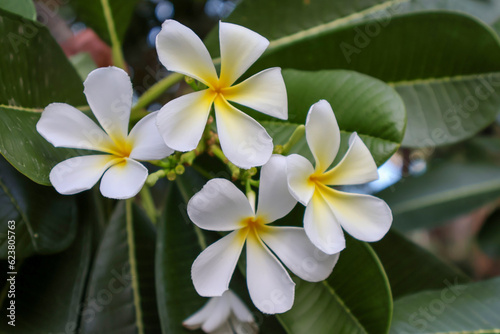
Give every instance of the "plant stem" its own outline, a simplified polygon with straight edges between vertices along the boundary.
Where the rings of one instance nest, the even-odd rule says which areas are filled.
[[[305,126],[303,125],[299,125],[294,131],[288,141],[283,147],[281,154],[286,155],[288,154],[291,148],[295,145],[304,137],[305,131]]]
[[[114,20],[111,12],[111,8],[108,0],[101,0],[101,4],[103,8],[103,11],[111,41],[113,64],[118,67],[126,71],[126,67],[121,47],[121,44],[118,38],[117,34]]]
[[[183,75],[178,73],[174,73],[169,75],[163,79],[159,81],[152,86],[145,92],[141,96],[133,107],[131,113],[134,115],[141,109],[145,108],[155,100],[165,91],[172,86],[183,79]]]
[[[146,185],[144,185],[140,192],[141,200],[144,209],[146,213],[155,226],[156,225],[158,216],[158,213],[155,206],[151,193],[150,188]]]

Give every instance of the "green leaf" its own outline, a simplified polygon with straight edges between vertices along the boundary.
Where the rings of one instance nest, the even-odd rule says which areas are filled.
[[[393,227],[400,231],[407,231],[422,228],[429,228],[437,226],[495,200],[495,198],[500,196],[500,170],[498,166],[486,163],[474,162],[456,162],[448,161],[430,167],[422,176],[404,178],[395,185],[381,192],[377,196],[385,200],[392,209],[394,220]]]
[[[76,0],[74,3],[77,14],[84,23],[90,27],[106,42],[111,45],[111,37],[109,32],[107,19],[103,6],[109,6],[111,24],[114,25],[119,42],[123,44],[124,37],[127,30],[135,7],[139,0],[110,0],[106,1],[98,0]]]
[[[50,102],[62,102],[77,106],[85,105],[82,81],[56,42],[45,27],[37,23],[0,10],[0,35],[4,36],[0,41],[0,82],[5,83],[0,91],[0,152],[14,167],[34,181],[41,184],[49,185],[48,176],[51,168],[58,162],[75,154],[73,150],[55,148],[39,135],[35,127],[41,112]]]
[[[0,8],[9,12],[16,14],[30,20],[36,21],[36,10],[34,4],[32,0],[18,0],[14,1],[10,0],[0,0]]]
[[[196,231],[197,227],[190,221],[186,211],[186,203],[189,197],[185,198],[186,185],[182,177],[175,183],[171,185],[168,191],[166,208],[158,224],[158,231],[155,268],[158,306],[163,333],[173,334],[186,332],[182,325],[182,321],[197,311],[207,299],[200,297],[195,290],[191,278],[191,265],[202,250],[199,244],[200,236]],[[183,189],[184,195],[179,189]]]
[[[448,284],[443,289],[419,293],[402,298],[395,302],[393,324],[390,333],[461,333],[465,334],[494,333],[500,332],[500,318],[497,311],[500,307],[500,277],[491,280],[468,284]]]
[[[77,210],[74,197],[60,195],[54,189],[35,184],[19,173],[0,156],[0,222],[0,259],[7,259],[8,244],[7,240],[8,228],[7,222],[12,220],[16,222],[15,234],[16,238],[16,256],[19,260],[37,253],[42,254],[56,253],[68,248],[75,238],[77,227]]]
[[[80,222],[78,230],[78,237],[72,245],[65,251],[56,255],[46,256],[38,256],[27,259],[22,265],[15,278],[15,298],[10,298],[5,294],[10,287],[9,283],[5,285],[6,280],[4,269],[0,275],[4,286],[2,309],[6,309],[11,300],[15,300],[15,327],[8,325],[9,318],[4,317],[0,323],[0,332],[14,334],[40,334],[63,333],[71,334],[76,333],[87,276],[91,261],[92,249],[92,221],[86,215]],[[6,261],[1,261],[2,269],[7,268]]]
[[[81,319],[81,333],[85,334],[94,333],[101,333],[113,330],[120,333],[137,333],[141,334],[154,333],[159,333],[160,327],[156,302],[156,294],[154,282],[154,253],[156,233],[151,223],[143,212],[129,202],[130,207],[125,208],[125,203],[121,202],[117,206],[109,224],[104,233],[91,273],[86,300]]]
[[[472,136],[495,120],[500,106],[500,62],[500,47],[498,38],[491,28],[482,22],[463,13],[442,11],[417,11],[419,1],[407,6],[409,0],[369,0],[361,2],[346,0],[332,2],[328,0],[308,1],[296,0],[288,1],[285,9],[278,1],[257,0],[242,2],[227,20],[245,26],[267,37],[270,41],[270,47],[251,69],[250,73],[275,66],[305,70],[340,69],[354,70],[381,79],[393,85],[403,98],[408,112],[408,127],[403,144],[412,147],[433,146],[456,142]],[[214,56],[218,54],[217,27],[205,41]]]
[[[325,281],[318,283],[313,283],[297,280],[296,293],[294,305],[290,311],[277,316],[288,333],[330,333],[334,331],[338,333],[387,333],[390,325],[392,313],[392,300],[389,283],[382,266],[375,253],[368,244],[346,237],[347,245],[345,250],[341,252],[339,260],[330,277]]]
[[[500,257],[500,211],[498,208],[490,215],[484,223],[478,235],[478,243],[482,251],[492,257]]]
[[[381,241],[371,244],[381,261],[389,279],[392,293],[396,299],[406,295],[425,290],[444,288],[448,282],[468,283],[471,280],[457,269],[444,263],[431,253],[410,241],[395,231],[391,230]]]
[[[378,166],[386,161],[398,148],[403,137],[406,121],[404,105],[396,92],[381,81],[353,71],[337,70],[329,70],[314,72],[310,72],[291,70],[285,70],[283,74],[287,88],[289,111],[288,121],[294,126],[282,122],[270,121],[264,124],[268,129],[275,140],[275,144],[284,144],[287,140],[297,125],[304,124],[310,107],[321,99],[325,99],[331,104],[343,135],[342,139],[343,147],[347,149],[348,137],[352,132],[356,131],[370,150]],[[252,113],[253,116],[260,120],[271,120],[262,114]],[[298,146],[302,153],[308,147],[304,139]],[[292,153],[297,151],[296,147]]]
[[[77,71],[79,75],[82,80],[85,80],[90,72],[97,68],[97,66],[88,52],[81,52],[79,53],[74,55],[69,58],[70,61],[74,67]]]

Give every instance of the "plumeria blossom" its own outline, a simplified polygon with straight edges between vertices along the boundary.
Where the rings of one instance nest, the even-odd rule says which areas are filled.
[[[239,84],[233,85],[238,78],[256,61],[269,45],[269,40],[246,28],[233,24],[221,22],[219,31],[221,58],[220,76],[218,76],[208,51],[197,35],[187,27],[173,20],[168,20],[163,23],[161,31],[157,36],[156,45],[160,61],[168,70],[184,74],[197,80],[206,85],[206,89],[182,96],[167,103],[158,114],[157,124],[167,145],[178,151],[189,151],[195,149],[202,136],[212,105],[214,105],[217,125],[217,130],[222,150],[230,161],[239,167],[247,169],[254,166],[261,166],[269,160],[273,149],[272,139],[259,123],[233,106],[228,101],[235,102],[271,116],[287,120],[287,98],[285,84],[279,68],[271,68],[258,73]]]
[[[91,109],[101,127],[79,110],[65,103],[53,103],[47,106],[37,124],[37,130],[44,138],[55,146],[98,151],[103,154],[86,155],[70,158],[56,165],[51,171],[49,177],[52,184],[59,193],[68,195],[77,193],[91,188],[102,178],[100,186],[101,193],[108,198],[123,199],[135,196],[143,186],[148,175],[148,170],[137,160],[155,160],[164,158],[174,152],[166,146],[155,124],[156,113],[151,113],[139,121],[128,134],[128,128],[133,94],[131,81],[126,72],[116,67],[96,69],[90,73],[84,83],[84,93]]]
[[[350,137],[348,151],[339,163],[334,167],[327,171],[334,160],[339,150],[340,140],[340,131],[331,106],[327,101],[321,100],[312,106],[309,111],[306,122],[306,139],[315,161],[315,167],[305,158],[297,154],[293,154],[287,157],[287,171],[289,188],[293,196],[306,207],[304,218],[304,227],[308,237],[317,247],[326,253],[333,254],[345,248],[345,241],[342,228],[357,239],[370,242],[380,240],[388,231],[392,222],[392,214],[390,209],[384,201],[373,196],[362,194],[347,193],[334,189],[328,186],[356,185],[372,181],[378,179],[377,167],[370,152],[358,135],[354,132]]]
[[[196,290],[202,297],[220,296],[226,291],[243,247],[246,243],[246,278],[251,299],[258,309],[265,313],[273,314],[285,312],[292,307],[294,298],[294,283],[281,263],[285,264],[293,273],[305,280],[315,282],[320,281],[329,276],[338,258],[338,254],[328,255],[316,248],[307,237],[303,229],[298,227],[275,227],[268,224],[288,214],[296,204],[296,200],[290,195],[287,186],[285,170],[287,160],[282,156],[275,155],[262,167],[257,211],[254,211],[253,200],[248,198],[230,181],[223,179],[212,179],[189,201],[187,210],[190,218],[199,228],[215,231],[232,231],[218,241],[206,248],[192,264],[192,278]]]
[[[252,315],[248,308],[234,292],[227,290],[219,297],[213,297],[198,311],[185,320],[182,324],[187,328],[193,330],[201,328],[205,333],[216,334],[254,334],[258,333],[258,328]]]

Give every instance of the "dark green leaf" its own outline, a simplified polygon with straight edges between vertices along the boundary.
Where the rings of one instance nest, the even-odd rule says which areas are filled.
[[[342,142],[347,149],[348,135],[355,131],[358,133],[370,150],[378,165],[382,164],[397,150],[403,137],[406,121],[404,106],[396,92],[390,87],[378,80],[356,72],[340,70],[328,70],[316,72],[308,72],[292,70],[287,70],[283,73],[287,87],[289,111],[289,122],[294,125],[274,121],[263,123],[275,140],[275,144],[285,144],[296,125],[305,124],[307,114],[311,105],[322,99],[329,101],[334,111],[340,128],[343,134]],[[302,152],[308,148],[304,139],[292,152]],[[251,114],[258,119],[269,120],[270,118],[255,113]]]
[[[16,1],[8,0],[0,0],[0,8],[7,11],[21,16],[27,19],[32,20],[36,20],[36,10],[32,0],[14,0]]]
[[[375,253],[368,244],[347,237],[347,245],[345,250],[341,252],[339,261],[334,269],[332,274],[326,281],[318,283],[311,283],[297,280],[296,294],[294,305],[290,311],[277,316],[288,333],[387,333],[390,325],[392,310],[392,299],[388,280],[381,264]]]
[[[190,221],[186,211],[186,202],[189,198],[184,198],[178,187],[186,187],[180,179],[176,185],[171,185],[167,199],[167,204],[158,226],[158,231],[156,257],[156,279],[158,306],[163,333],[173,334],[186,332],[182,325],[182,321],[197,311],[207,300],[197,294],[191,280],[191,265],[202,250],[199,244],[200,235],[196,231],[197,227]]]
[[[73,151],[65,149],[56,149],[37,133],[35,126],[40,116],[40,112],[51,102],[63,102],[78,106],[86,104],[83,94],[83,86],[80,78],[56,42],[45,27],[37,23],[0,10],[0,35],[4,36],[0,41],[0,80],[3,84],[0,94],[0,152],[14,167],[37,183],[49,185],[48,175],[52,167],[58,162],[73,155]]]
[[[12,220],[16,222],[15,234],[16,238],[16,257],[19,259],[27,257],[35,253],[42,254],[49,254],[59,252],[67,248],[75,238],[77,227],[77,214],[75,198],[58,194],[54,189],[36,184],[19,173],[0,156],[0,222],[0,258],[7,259],[8,244],[7,240],[8,228],[7,222]]]
[[[81,330],[82,334],[97,333],[103,333],[113,331],[125,334],[130,333],[146,334],[151,333],[159,333],[160,327],[156,302],[156,294],[154,282],[154,265],[155,241],[156,237],[154,227],[142,211],[130,203],[131,207],[128,214],[124,202],[118,204],[102,239],[91,273],[86,299],[81,318]]]
[[[74,2],[78,14],[83,22],[90,27],[105,41],[109,44],[111,44],[111,40],[105,15],[102,0],[77,0]],[[122,43],[135,7],[139,0],[109,0],[105,3],[109,3],[109,8],[112,18],[112,23],[115,27],[118,38]]]
[[[429,170],[420,176],[405,178],[395,185],[381,192],[377,195],[388,203],[392,210],[394,217],[394,228],[401,231],[408,231],[413,229],[434,227],[458,216],[469,212],[481,206],[493,201],[500,196],[500,170],[498,166],[486,163],[466,162],[444,162],[438,165],[429,167]]]
[[[491,280],[467,284],[459,284],[450,281],[446,286],[439,290],[418,293],[402,298],[395,302],[393,324],[390,333],[462,333],[466,334],[483,333],[500,333],[500,317],[497,312],[500,307],[500,277]]]
[[[78,237],[72,245],[65,251],[56,255],[46,256],[38,256],[30,258],[25,261],[15,277],[15,298],[10,298],[6,295],[1,309],[6,310],[8,303],[15,299],[15,327],[8,325],[7,321],[12,320],[4,316],[0,324],[0,332],[12,334],[51,334],[56,333],[75,334],[78,325],[85,285],[91,261],[91,248],[92,220],[85,215],[79,226]],[[7,266],[6,261],[1,261],[2,272],[1,276],[3,285],[5,281],[4,273]],[[9,283],[4,288],[10,287]]]
[[[395,299],[399,298],[406,295],[425,290],[444,288],[450,282],[468,283],[471,280],[457,269],[446,264],[429,252],[412,242],[408,240],[397,232],[391,230],[381,241],[372,244],[383,265],[389,279],[392,292]]]
[[[414,147],[433,146],[456,142],[472,136],[492,122],[500,109],[500,62],[500,47],[498,38],[491,28],[477,19],[459,12],[435,11],[420,11],[424,7],[420,2],[371,0],[356,2],[348,0],[332,1],[327,0],[309,1],[296,0],[288,1],[285,7],[280,1],[256,0],[242,2],[227,20],[245,26],[267,37],[271,43],[264,56],[251,68],[250,73],[274,66],[306,70],[335,69],[341,68],[358,71],[383,80],[393,85],[403,98],[408,112],[408,127],[403,144]],[[215,28],[207,39],[207,44],[213,55],[218,55],[217,33]],[[474,12],[487,13],[486,9]],[[443,5],[442,8],[455,7]],[[440,5],[428,5],[435,8]]]
[[[498,209],[487,218],[478,235],[478,242],[481,249],[487,254],[493,257],[500,257],[500,210]]]

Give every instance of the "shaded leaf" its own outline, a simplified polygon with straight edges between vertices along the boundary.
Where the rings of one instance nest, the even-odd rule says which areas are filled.
[[[156,237],[154,227],[142,211],[131,204],[130,211],[126,213],[125,203],[121,202],[117,206],[100,244],[91,273],[86,299],[81,317],[81,333],[101,333],[111,331],[122,333],[159,333],[160,327],[156,302],[156,294],[154,282],[154,250]]]
[[[16,224],[15,234],[16,238],[16,257],[20,259],[30,256],[36,253],[41,254],[57,253],[67,248],[75,239],[78,218],[76,209],[75,198],[58,194],[54,189],[36,184],[18,172],[0,156],[0,221],[0,258],[7,259],[7,245],[8,221],[14,220]]]
[[[490,256],[495,257],[500,257],[500,210],[496,209],[487,219],[484,223],[478,235],[478,243],[482,251],[483,251]]]
[[[500,307],[500,300],[498,296],[500,292],[500,277],[491,280],[467,284],[450,284],[440,290],[422,292],[402,298],[395,302],[393,324],[390,333],[489,333],[496,333],[500,331],[500,317],[497,311]]]

